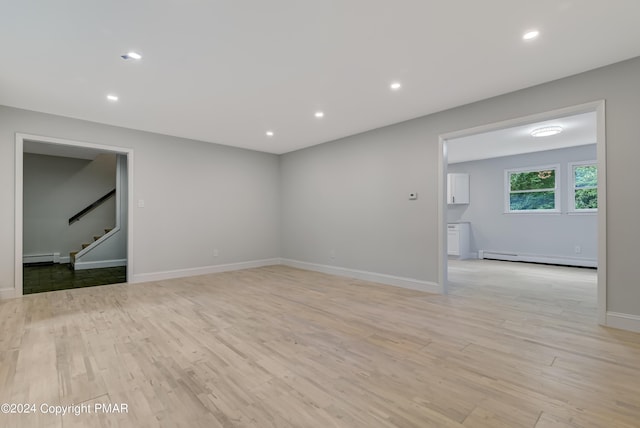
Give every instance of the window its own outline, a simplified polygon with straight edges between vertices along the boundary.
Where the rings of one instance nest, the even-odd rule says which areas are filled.
[[[597,166],[595,161],[590,161],[586,162],[569,163],[569,210],[573,212],[596,212],[598,207],[597,180]]]
[[[506,170],[505,175],[505,213],[529,213],[560,212],[558,184],[559,166],[557,165]]]

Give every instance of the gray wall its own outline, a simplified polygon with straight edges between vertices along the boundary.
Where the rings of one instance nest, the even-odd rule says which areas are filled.
[[[13,288],[14,190],[14,132],[23,132],[135,148],[134,198],[146,200],[146,208],[134,208],[134,273],[146,273],[279,256],[322,264],[331,264],[436,282],[438,278],[438,135],[445,133],[606,98],[608,238],[608,310],[640,316],[640,286],[637,277],[635,248],[640,239],[636,218],[640,208],[635,181],[630,179],[640,155],[640,58],[413,120],[278,157],[270,155],[9,108],[0,107],[0,288]],[[417,201],[408,201],[408,192],[419,192]],[[220,248],[220,257],[213,259],[211,248]],[[328,261],[330,249],[335,249],[336,259]]]
[[[471,251],[486,250],[512,252],[524,254],[583,259],[597,261],[597,214],[568,214],[569,204],[568,196],[569,178],[568,162],[596,160],[596,145],[583,146],[453,164],[448,165],[448,172],[462,172],[470,174],[470,205],[448,205],[448,222],[465,221],[471,222]],[[560,192],[560,204],[561,214],[504,214],[505,193],[504,169],[541,166],[551,164],[560,164],[558,180]],[[576,254],[574,250],[575,245],[581,246],[581,254]]]
[[[437,273],[436,252],[437,229],[428,221],[437,217],[437,188],[428,184],[437,182],[437,168],[425,168],[429,158],[437,158],[437,145],[425,144],[424,130],[419,122],[413,121],[400,126],[388,127],[372,132],[294,152],[281,156],[281,189],[283,197],[283,258],[379,273],[408,278],[434,280]],[[411,201],[407,198],[410,192],[418,192],[418,199]],[[335,258],[330,258],[333,250]]]
[[[640,198],[635,198],[637,183],[630,179],[640,155],[640,57],[589,72],[365,133],[282,156],[282,257],[328,265],[328,250],[336,248],[335,265],[436,282],[440,268],[438,264],[438,136],[446,133],[602,99],[606,99],[608,276],[608,311],[640,315],[640,283],[637,279],[637,244],[640,240],[640,230],[635,219],[640,211]],[[418,201],[408,201],[407,192],[419,191]]]
[[[14,289],[15,132],[19,132],[135,149],[133,170],[134,200],[145,199],[145,208],[133,207],[134,233],[133,237],[134,255],[133,275],[279,257],[279,221],[278,156],[274,155],[116,127],[0,106],[0,289]],[[213,248],[219,249],[219,257],[214,257]]]
[[[115,220],[115,198],[111,199],[72,225],[68,225],[68,219],[110,191],[115,188],[116,159],[114,154],[99,155],[94,161],[25,153],[23,164],[23,255],[52,254],[57,251],[63,257],[68,257],[70,251],[80,251],[82,243],[92,242],[92,236],[105,233],[103,229],[113,227]]]

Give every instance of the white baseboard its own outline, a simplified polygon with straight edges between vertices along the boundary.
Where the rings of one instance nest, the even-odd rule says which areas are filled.
[[[70,257],[68,256],[63,256],[59,258],[59,263],[62,264],[66,264],[70,263]]]
[[[608,311],[606,315],[606,326],[609,327],[632,331],[635,332],[640,332],[640,316],[628,314],[613,312]]]
[[[23,263],[38,263],[53,262],[53,258],[52,254],[44,254],[42,255],[23,255]]]
[[[94,261],[81,262],[77,261],[74,265],[74,270],[81,270],[103,268],[125,266],[127,265],[127,259],[118,259],[116,260]]]
[[[597,267],[597,260],[593,259],[567,257],[563,256],[552,256],[536,254],[524,254],[512,252],[506,252],[483,250],[478,251],[478,257],[481,259],[486,259],[512,261],[528,262],[563,265],[583,267]]]
[[[320,272],[333,275],[344,276],[374,282],[405,288],[432,293],[442,293],[442,289],[437,283],[408,278],[389,275],[380,273],[364,271],[333,266],[317,264],[290,259],[282,259],[281,264],[292,267],[308,270]]]
[[[128,281],[131,283],[136,283],[162,280],[201,275],[246,269],[281,264],[280,258],[267,259],[210,266],[194,268],[182,269],[150,273],[136,274]]]
[[[23,263],[48,263],[46,262],[60,263],[60,253],[50,253],[46,254],[28,255],[23,255]]]
[[[3,288],[5,289],[0,289],[0,300],[9,299],[16,297],[16,290],[13,288]]]

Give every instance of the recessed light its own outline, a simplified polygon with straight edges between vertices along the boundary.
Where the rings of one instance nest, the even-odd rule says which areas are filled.
[[[534,39],[539,36],[539,31],[535,30],[533,30],[525,33],[522,38],[525,40],[530,40]]]
[[[393,82],[390,86],[391,89],[393,90],[397,90],[401,88],[401,84],[398,82]]]
[[[561,133],[564,129],[560,126],[545,126],[547,127],[543,127],[537,128],[531,131],[531,136],[536,137],[545,137],[555,135]]]
[[[275,136],[274,135],[274,132],[272,131],[267,131],[266,134],[266,136],[271,137]]]
[[[110,94],[106,96],[109,101],[114,101],[112,102],[118,101],[119,97],[116,95]]]
[[[131,59],[138,60],[142,58],[141,54],[131,51],[124,54],[120,57],[126,60],[127,60]]]
[[[321,118],[324,117],[324,113],[321,111],[319,111],[315,113],[315,117],[317,118]]]

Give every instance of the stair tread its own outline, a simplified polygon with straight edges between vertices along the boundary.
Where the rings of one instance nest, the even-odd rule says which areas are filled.
[[[70,255],[70,263],[72,270],[75,266],[75,261],[77,254],[81,251],[74,251],[69,253]],[[94,242],[97,241],[105,235],[94,235],[93,238]],[[81,244],[83,250],[92,245],[92,244],[88,243],[85,243]],[[113,228],[104,228],[105,234],[106,234],[113,230]]]

